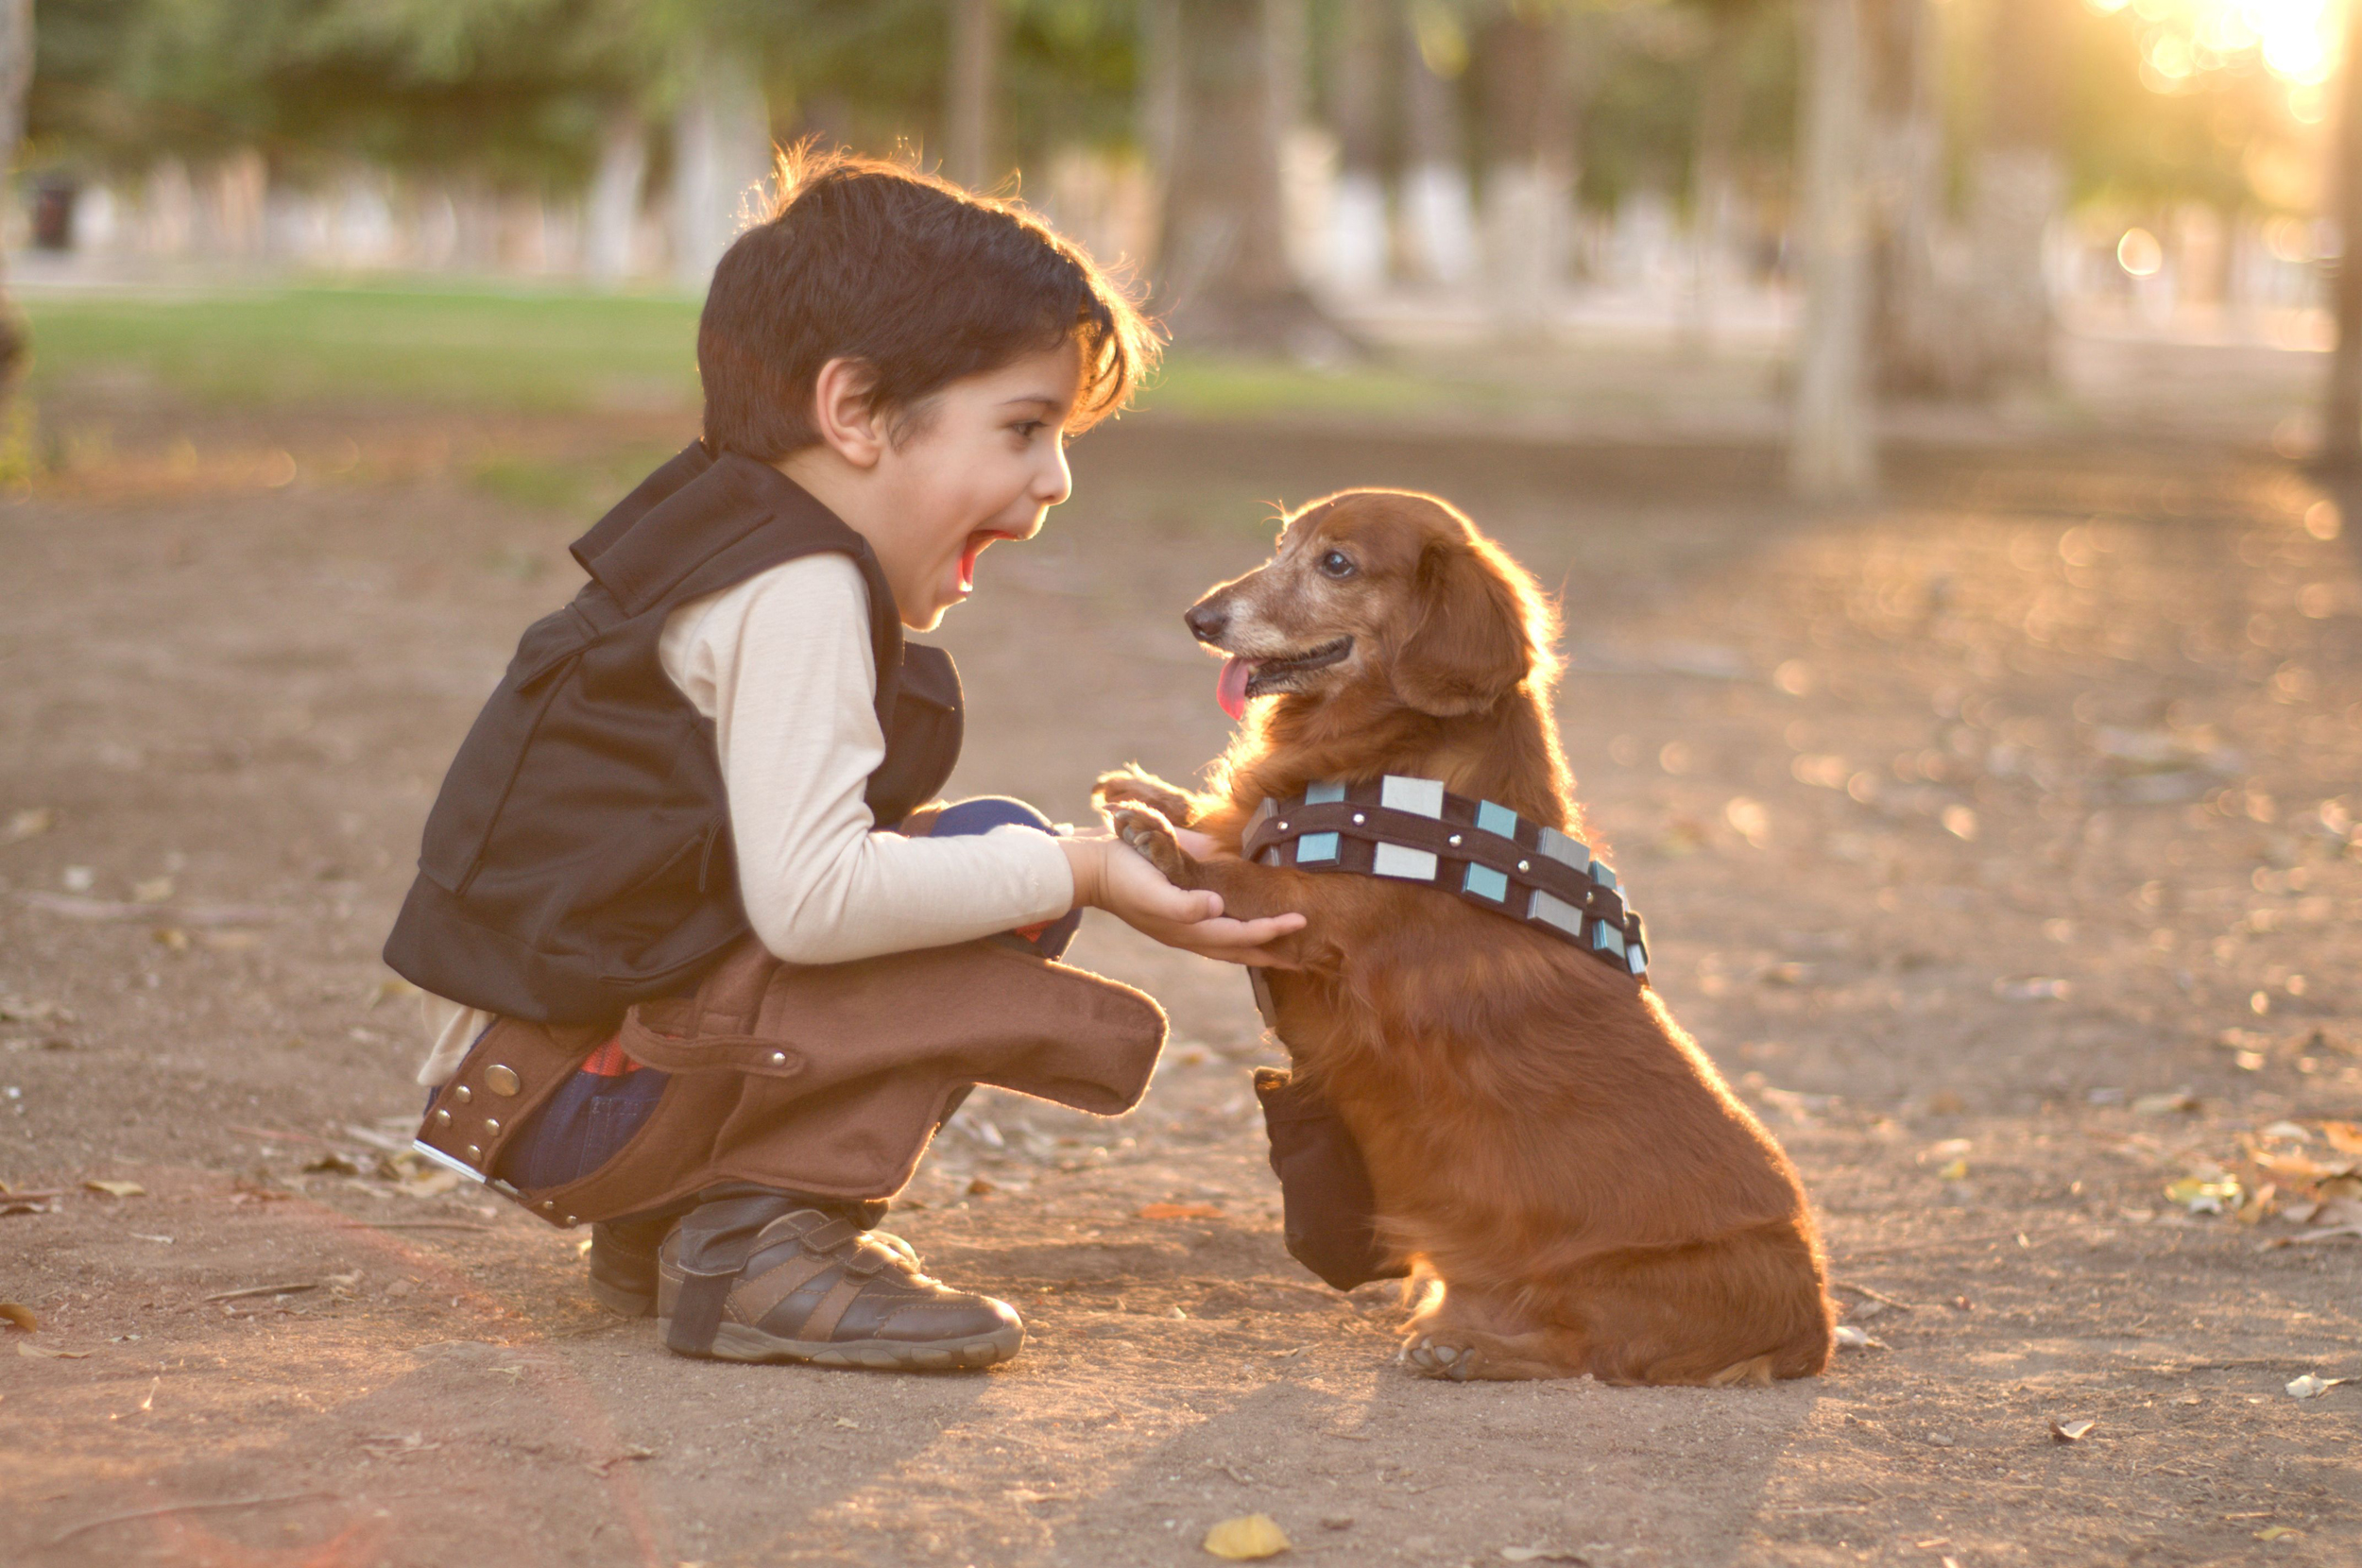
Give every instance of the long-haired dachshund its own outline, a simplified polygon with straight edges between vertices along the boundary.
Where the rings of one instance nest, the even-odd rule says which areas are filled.
[[[1103,776],[1096,795],[1119,832],[1179,886],[1216,890],[1235,916],[1303,911],[1308,926],[1275,944],[1271,999],[1298,1080],[1331,1101],[1361,1147],[1385,1241],[1433,1281],[1407,1329],[1406,1360],[1429,1376],[1513,1379],[1592,1375],[1615,1383],[1720,1385],[1810,1375],[1825,1367],[1833,1335],[1819,1236],[1793,1167],[1644,981],[1547,933],[1435,888],[1366,876],[1319,874],[1237,858],[1242,836],[1262,801],[1300,797],[1313,782],[1423,776],[1587,841],[1551,714],[1556,615],[1529,574],[1446,503],[1412,492],[1352,489],[1306,506],[1288,520],[1271,562],[1210,592],[1186,615],[1197,639],[1226,656],[1220,696],[1243,725],[1203,794],[1185,792],[1135,769]],[[1200,860],[1184,851],[1172,824],[1206,832],[1224,853]]]

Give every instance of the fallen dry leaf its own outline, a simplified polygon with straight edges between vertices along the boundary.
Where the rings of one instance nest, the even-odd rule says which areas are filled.
[[[1204,1202],[1191,1203],[1152,1202],[1138,1210],[1138,1219],[1153,1220],[1220,1218],[1223,1212],[1217,1205]]]
[[[17,1349],[19,1355],[40,1358],[81,1359],[90,1357],[91,1352],[62,1350],[37,1344],[28,1339],[18,1342]]]
[[[0,843],[13,843],[39,836],[49,831],[56,822],[56,812],[48,808],[17,809],[11,815],[7,828],[0,832]]]
[[[0,1301],[0,1320],[4,1320],[17,1329],[29,1333],[38,1331],[39,1323],[37,1316],[30,1308],[13,1301]]]
[[[1514,1563],[1527,1563],[1539,1561],[1583,1563],[1586,1560],[1580,1553],[1568,1548],[1534,1546],[1507,1546],[1499,1549],[1498,1554],[1503,1560]]]
[[[2253,1539],[2268,1542],[2297,1535],[2302,1532],[2288,1526],[2274,1525],[2253,1532]]]
[[[304,1174],[321,1173],[352,1176],[361,1174],[359,1165],[343,1153],[332,1150],[316,1158],[301,1167]]]
[[[111,1197],[121,1199],[147,1195],[145,1187],[135,1182],[91,1179],[82,1184],[86,1189]]]
[[[2218,1215],[2236,1210],[2244,1201],[2244,1192],[2235,1177],[2224,1177],[2211,1181],[2197,1177],[2183,1177],[2164,1188],[2164,1196],[2170,1202],[2191,1213]]]
[[[2319,1397],[2333,1388],[2352,1380],[2345,1378],[2323,1378],[2307,1372],[2289,1382],[2285,1389],[2290,1396],[2301,1400]]]
[[[1874,1338],[1859,1328],[1849,1324],[1837,1326],[1834,1332],[1835,1344],[1840,1349],[1857,1350],[1888,1348],[1885,1342]]]
[[[2344,1153],[2362,1156],[2362,1126],[2346,1121],[2324,1121],[2322,1125],[2322,1133],[2332,1147]]]
[[[2201,1108],[2199,1099],[2185,1089],[2169,1092],[2142,1096],[2132,1101],[2131,1108],[2136,1115],[2153,1116],[2164,1115],[2194,1115]]]
[[[2096,1421],[2086,1419],[2062,1423],[2054,1418],[2049,1424],[2049,1430],[2054,1441],[2069,1443],[2080,1441],[2096,1428]]]
[[[1257,1513],[1223,1521],[1210,1528],[1203,1542],[1203,1549],[1213,1556],[1232,1560],[1250,1560],[1269,1558],[1290,1550],[1292,1543],[1278,1525],[1266,1514]]]

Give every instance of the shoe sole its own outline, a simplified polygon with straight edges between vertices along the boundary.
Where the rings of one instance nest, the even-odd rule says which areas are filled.
[[[802,1341],[772,1336],[749,1325],[725,1322],[718,1326],[712,1346],[705,1353],[675,1352],[692,1357],[757,1364],[808,1364],[831,1368],[912,1371],[981,1370],[1014,1358],[1021,1350],[1025,1336],[1020,1323],[967,1340],[926,1344],[877,1339],[844,1341]],[[668,1320],[659,1319],[659,1338],[670,1324]]]

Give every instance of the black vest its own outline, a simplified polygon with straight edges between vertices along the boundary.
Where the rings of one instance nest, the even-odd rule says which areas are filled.
[[[891,827],[940,791],[959,755],[963,717],[958,675],[942,649],[904,644],[891,591],[866,541],[801,488],[764,464],[693,445],[660,468],[572,548],[590,580],[570,605],[534,624],[458,752],[427,821],[418,875],[384,951],[388,965],[430,993],[509,1017],[556,1024],[606,1022],[635,1002],[682,990],[747,932],[713,728],[661,670],[658,640],[672,609],[799,556],[836,550],[855,561],[867,588],[879,717],[888,745],[864,792],[879,827]]]

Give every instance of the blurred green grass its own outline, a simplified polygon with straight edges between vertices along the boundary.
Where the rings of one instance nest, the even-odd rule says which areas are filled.
[[[471,412],[561,413],[619,406],[695,405],[694,304],[669,298],[383,288],[298,287],[161,297],[32,295],[23,300],[35,349],[28,384],[36,400],[83,389],[159,390],[212,410],[405,406]]]
[[[162,296],[35,294],[23,300],[35,343],[29,387],[36,399],[90,391],[158,391],[213,411],[404,407],[474,413],[558,414],[625,408],[696,407],[695,304],[680,298],[562,292],[314,286]],[[1140,411],[1203,418],[1248,418],[1284,412],[1398,415],[1435,406],[1452,392],[1437,380],[1381,363],[1315,369],[1288,363],[1176,353],[1138,401]]]

